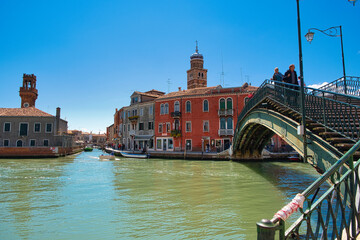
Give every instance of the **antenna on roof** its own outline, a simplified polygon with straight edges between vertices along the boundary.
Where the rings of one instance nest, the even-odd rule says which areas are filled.
[[[196,53],[198,53],[198,41],[196,39]]]
[[[221,84],[224,88],[225,85],[224,72],[223,60],[223,56],[221,52],[221,57],[222,71],[220,75],[220,86]]]
[[[168,87],[168,93],[170,93],[170,90],[171,82],[169,77],[167,81]]]

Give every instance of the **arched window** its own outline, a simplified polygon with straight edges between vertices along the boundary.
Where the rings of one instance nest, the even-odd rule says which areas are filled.
[[[226,119],[224,118],[220,118],[220,129],[226,129]]]
[[[204,78],[204,73],[201,73],[201,77]]]
[[[180,112],[180,106],[179,101],[176,101],[174,104],[174,112]]]
[[[18,147],[22,147],[23,145],[23,144],[22,140],[17,140],[16,145]]]
[[[169,113],[169,105],[167,102],[165,105],[165,109],[164,113],[167,114]]]
[[[227,129],[233,129],[233,120],[230,116],[230,118],[227,118]]]
[[[227,109],[232,109],[232,98],[227,98]]]
[[[186,103],[186,112],[189,113],[191,112],[191,103],[192,102],[188,101]]]
[[[203,103],[203,112],[208,112],[209,110],[209,104],[208,100],[204,100]]]
[[[200,71],[198,74],[199,78],[201,75]]]
[[[161,104],[160,107],[160,113],[161,115],[164,114],[164,104]]]
[[[220,99],[220,109],[223,110],[225,109],[225,99]]]

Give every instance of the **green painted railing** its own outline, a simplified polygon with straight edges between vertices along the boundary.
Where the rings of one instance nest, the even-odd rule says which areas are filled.
[[[299,208],[301,215],[285,232],[285,221],[276,215],[270,220],[264,219],[257,224],[258,240],[287,239],[355,239],[359,234],[360,213],[359,208],[360,191],[359,180],[359,171],[360,159],[354,165],[353,156],[360,147],[360,140],[342,157],[318,179],[301,194],[305,199],[303,208]],[[280,211],[286,210],[290,207],[287,204],[288,208],[284,208]]]
[[[355,104],[356,102],[360,103],[360,98],[313,88],[305,87],[305,112],[306,118],[321,124],[329,130],[339,133],[344,137],[354,141],[354,143],[360,139],[359,116],[360,118],[360,106]],[[300,114],[300,93],[299,86],[285,83],[276,82],[269,80],[265,80],[244,107],[242,111],[239,115],[237,125],[241,122],[244,117],[254,108],[261,107],[267,97],[287,107]],[[240,129],[236,128],[234,139],[234,146],[236,146],[239,136]]]
[[[358,77],[347,76],[344,78],[345,77],[340,78],[321,87],[318,89],[333,92],[350,95],[356,96],[360,96],[360,78]]]

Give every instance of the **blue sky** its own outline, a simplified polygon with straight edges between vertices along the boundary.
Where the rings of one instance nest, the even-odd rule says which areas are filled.
[[[178,87],[186,88],[186,72],[190,66],[189,58],[195,49],[195,40],[199,41],[199,50],[204,56],[204,65],[208,70],[208,86],[220,85],[220,74],[224,68],[225,87],[240,86],[246,81],[258,87],[265,79],[272,77],[274,67],[279,67],[281,72],[285,72],[290,64],[294,63],[299,74],[296,0],[223,1],[189,0],[148,1],[96,0],[32,1],[0,0],[0,64],[1,80],[0,97],[1,107],[9,108],[20,107],[19,87],[21,86],[23,73],[36,75],[39,94],[36,107],[53,115],[57,106],[62,108],[62,118],[68,120],[70,129],[81,129],[96,132],[103,131],[112,123],[115,109],[128,105],[133,91],[147,91],[151,89],[176,91]],[[342,24],[346,70],[347,76],[360,76],[360,1],[354,6],[346,0],[300,0],[300,9],[305,83],[309,85],[332,81],[342,76],[340,38],[330,37],[316,31],[313,42],[309,45],[304,36],[309,28],[325,29]]]

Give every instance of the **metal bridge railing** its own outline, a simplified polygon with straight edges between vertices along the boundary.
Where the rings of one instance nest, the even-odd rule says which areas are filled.
[[[359,102],[360,104],[360,98],[358,97],[345,95],[340,93],[336,93],[324,90],[305,87],[305,112],[306,118],[319,123],[331,130],[340,134],[344,137],[352,140],[355,142],[360,140],[360,130],[359,126],[360,110],[360,106],[352,103]],[[265,80],[244,107],[238,118],[237,126],[239,125],[243,118],[254,108],[263,102],[265,98],[269,98],[287,107],[300,114],[300,93],[299,86],[270,80]],[[239,135],[239,128],[237,127],[234,138],[234,142],[236,145]]]
[[[299,207],[294,200],[277,213],[271,220],[264,219],[257,224],[258,240],[274,240],[277,232],[278,234],[276,239],[284,240],[285,239],[355,239],[359,235],[360,211],[359,198],[360,200],[359,171],[360,159],[354,165],[353,158],[354,153],[360,148],[360,140],[341,158],[319,178],[303,192],[299,196],[304,200],[303,207]],[[300,209],[301,216],[293,223],[289,229],[285,231],[285,220],[296,208]],[[280,217],[285,215],[287,217]]]
[[[321,90],[344,94],[356,96],[360,96],[360,77],[346,76],[345,78],[343,77],[333,81],[319,88]]]

